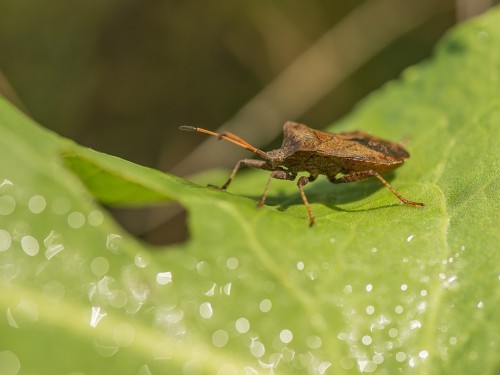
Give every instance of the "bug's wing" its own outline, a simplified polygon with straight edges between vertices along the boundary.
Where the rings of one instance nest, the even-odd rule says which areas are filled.
[[[318,143],[316,151],[321,155],[338,157],[355,161],[378,164],[399,164],[409,158],[409,153],[399,144],[384,140],[362,132],[350,132],[335,134],[319,132],[324,134],[319,135],[320,142]]]

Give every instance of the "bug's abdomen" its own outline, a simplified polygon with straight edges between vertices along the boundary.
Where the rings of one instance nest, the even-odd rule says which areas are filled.
[[[347,174],[348,173],[370,170],[373,170],[382,173],[391,171],[403,164],[404,160],[378,160],[377,162],[373,162],[366,160],[358,160],[354,158],[345,158],[340,161],[342,166],[340,172]]]

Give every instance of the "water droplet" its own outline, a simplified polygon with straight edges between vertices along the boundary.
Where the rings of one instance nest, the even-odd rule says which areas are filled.
[[[115,254],[119,254],[120,250],[120,247],[122,236],[118,234],[109,234],[107,237],[106,244],[106,248]]]
[[[373,289],[373,285],[371,284],[367,284],[365,288],[365,289],[367,292],[371,292]]]
[[[0,184],[0,188],[3,188],[8,186],[12,186],[14,185],[12,181],[7,179],[4,179]]]
[[[374,354],[373,358],[373,362],[378,365],[383,363],[384,362],[384,358],[382,354],[378,353]]]
[[[106,274],[108,272],[109,268],[109,262],[106,258],[102,257],[97,257],[92,260],[90,267],[94,275],[98,276],[102,276]]]
[[[96,351],[100,356],[105,357],[111,357],[113,356],[118,352],[119,348],[116,344],[111,344],[110,342],[102,343],[98,342],[94,342],[94,347]]]
[[[481,44],[485,44],[490,40],[490,36],[488,32],[483,30],[477,33],[476,36],[477,41],[481,43]]]
[[[408,242],[409,242],[413,239],[414,235],[412,234],[408,236],[406,240]]]
[[[336,240],[335,238],[330,238],[330,243],[333,244],[337,241]]]
[[[126,347],[132,344],[135,337],[135,331],[132,325],[128,323],[120,323],[114,328],[113,333],[113,337],[115,344],[121,347]]]
[[[221,294],[223,293],[224,294],[228,296],[232,293],[231,292],[232,283],[228,283],[226,284],[222,287]]]
[[[71,207],[71,203],[69,199],[65,197],[58,197],[53,200],[52,205],[52,209],[54,213],[62,215],[67,213],[70,209]]]
[[[13,212],[16,207],[16,202],[14,198],[12,196],[8,195],[2,195],[4,196],[0,196],[0,215],[5,215],[5,216],[9,215]]]
[[[299,271],[300,269],[300,271],[304,270],[304,263],[301,261],[299,261],[296,266]]]
[[[135,256],[134,261],[135,265],[140,268],[146,268],[148,265],[150,261],[150,257],[149,253],[145,252],[141,252]]]
[[[250,346],[250,351],[253,356],[257,358],[258,358],[262,357],[265,353],[265,346],[260,341],[256,341],[259,339],[254,338],[251,343]]]
[[[319,349],[322,345],[322,340],[319,336],[313,335],[308,337],[307,336],[306,342],[307,346],[311,349]]]
[[[21,365],[20,361],[16,354],[11,351],[0,351],[0,373],[3,375],[16,375],[20,372]]]
[[[398,330],[395,328],[390,328],[388,332],[389,336],[392,338],[396,338],[398,335]]]
[[[420,295],[423,297],[427,296],[427,290],[423,289],[422,291],[421,289]]]
[[[417,358],[415,357],[411,357],[408,362],[408,365],[413,368],[414,366],[415,368],[418,362]]]
[[[197,271],[200,276],[205,277],[209,276],[211,272],[211,268],[209,264],[208,263],[204,261],[201,261],[197,263],[196,267]]]
[[[234,270],[238,268],[239,262],[237,258],[233,257],[227,259],[226,264],[227,268],[231,270]]]
[[[398,362],[403,362],[405,361],[407,356],[406,357],[406,353],[402,352],[398,352],[395,357]]]
[[[101,310],[101,307],[97,306],[92,306],[91,311],[90,323],[89,323],[92,328],[96,328],[99,323],[107,314],[104,310]]]
[[[458,287],[458,283],[456,281],[458,280],[458,276],[456,275],[451,275],[450,277],[446,278],[446,275],[443,274],[444,278],[443,277],[444,282],[443,283],[443,287],[453,289],[457,287]],[[440,275],[441,277],[441,274]]]
[[[6,315],[7,321],[10,326],[14,328],[19,328],[19,326],[13,315],[12,310],[11,312],[10,306],[8,309],[7,307]]]
[[[209,296],[210,297],[215,295],[215,291],[217,284],[214,283],[211,288],[204,293],[205,296]]]
[[[410,329],[415,329],[420,328],[422,327],[422,323],[420,321],[416,320],[412,320],[411,322],[410,320]]]
[[[344,369],[349,370],[353,368],[355,363],[353,359],[345,356],[340,359],[340,366]]]
[[[449,338],[449,341],[450,345],[456,345],[458,341],[457,338],[452,336],[452,337]]]
[[[346,285],[343,289],[343,293],[346,294],[351,294],[353,290],[352,286],[350,285]]]
[[[128,300],[126,293],[120,290],[116,290],[112,292],[111,292],[108,299],[110,305],[116,308],[122,308],[127,304]]]
[[[417,306],[417,310],[420,314],[421,313],[425,312],[427,305],[428,304],[424,301],[421,301]]]
[[[375,312],[375,310],[374,306],[368,305],[370,306],[367,306],[365,310],[366,312],[366,314],[371,315]]]
[[[366,359],[360,359],[362,360],[358,360],[358,367],[361,373],[362,372],[370,373],[375,371],[377,367],[377,365],[373,362]]]
[[[31,212],[37,214],[42,212],[46,207],[46,201],[44,197],[40,195],[36,195],[32,197],[31,197],[28,203],[28,207]]]
[[[13,311],[8,308],[7,313],[7,319],[10,325],[15,328],[18,328],[24,324],[24,323],[37,321],[39,318],[39,309],[37,304],[31,301],[27,300],[21,300],[16,306]]]
[[[0,229],[0,251],[5,251],[9,249],[11,245],[11,238],[10,233],[3,229]]]
[[[69,226],[74,229],[78,229],[82,227],[85,223],[85,216],[80,212],[72,212],[72,213],[68,215],[67,221]]]
[[[426,359],[429,355],[428,351],[427,350],[423,350],[419,352],[418,356],[422,359]]]
[[[228,342],[229,338],[228,333],[224,330],[216,330],[212,335],[212,341],[213,345],[219,348],[221,348],[225,346]]]
[[[395,312],[398,314],[402,314],[404,310],[403,306],[399,305],[398,304],[395,308]]]
[[[321,375],[325,374],[329,367],[331,367],[332,364],[330,362],[326,361],[322,362],[321,362],[318,367],[318,373]]]
[[[482,309],[484,308],[484,302],[480,301],[479,301],[476,306],[477,308]]]
[[[370,336],[366,335],[364,336],[363,336],[361,340],[363,344],[368,346],[369,345],[372,343],[372,338]]]
[[[261,301],[259,307],[261,311],[261,312],[266,313],[270,311],[272,307],[272,303],[269,299],[265,299]]]
[[[166,271],[168,272],[163,272],[157,273],[156,278],[156,282],[160,285],[166,285],[172,282],[172,272]]]
[[[87,217],[88,223],[92,226],[96,227],[100,226],[103,222],[104,220],[104,216],[102,212],[98,210],[94,210],[90,212]]]
[[[337,336],[338,339],[342,341],[348,341],[349,339],[349,335],[345,332],[340,332]]]
[[[240,318],[236,321],[235,326],[237,331],[242,334],[248,332],[250,328],[250,323],[248,319],[241,317],[243,318]]]
[[[477,360],[478,356],[478,353],[476,351],[473,351],[469,352],[468,356],[470,360]]]
[[[373,247],[373,249],[372,247],[370,251],[373,253],[375,253],[379,250],[377,248]]]
[[[279,335],[280,341],[286,344],[290,343],[293,339],[293,334],[290,330],[286,329],[282,330]]]
[[[137,373],[137,375],[152,375],[152,373],[148,365],[146,364],[144,364],[144,365],[140,367]],[[186,371],[183,373],[191,373]]]
[[[50,247],[46,249],[45,254],[46,259],[49,260],[50,260],[55,256],[64,250],[64,245],[60,244],[52,244],[54,245],[50,245]]]
[[[30,236],[23,236],[21,240],[21,245],[23,250],[26,254],[30,256],[34,256],[38,254],[39,250],[39,244],[37,240],[34,237]]]
[[[208,319],[212,317],[213,315],[213,310],[211,305],[210,302],[205,302],[200,305],[199,310],[200,316],[205,319]]]
[[[406,284],[402,284],[400,288],[402,292],[403,291],[406,291],[408,289],[408,285]]]

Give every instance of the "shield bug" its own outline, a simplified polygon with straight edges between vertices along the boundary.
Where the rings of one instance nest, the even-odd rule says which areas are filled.
[[[239,137],[229,132],[217,133],[201,128],[189,126],[181,126],[180,130],[194,131],[214,136],[233,143],[254,153],[265,160],[243,159],[238,162],[226,182],[218,188],[225,191],[228,187],[239,169],[243,166],[270,171],[270,175],[257,206],[260,207],[264,204],[271,179],[295,180],[299,172],[308,172],[309,176],[300,176],[297,183],[300,194],[309,216],[309,224],[314,225],[314,216],[304,191],[304,186],[313,181],[320,175],[326,175],[329,181],[336,184],[359,181],[371,177],[375,177],[384,185],[402,202],[414,206],[423,206],[425,204],[408,200],[396,191],[380,174],[391,171],[403,164],[405,160],[409,158],[409,154],[401,145],[358,131],[340,133],[336,134],[312,129],[305,125],[289,121],[284,124],[283,131],[284,135],[281,148],[267,152],[257,149]],[[342,174],[341,178],[336,176]]]

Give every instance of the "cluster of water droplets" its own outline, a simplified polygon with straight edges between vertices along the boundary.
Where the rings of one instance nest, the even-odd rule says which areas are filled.
[[[460,284],[457,268],[460,257],[466,249],[462,244],[450,256],[440,261],[437,274],[425,274],[422,270],[426,267],[402,249],[401,266],[419,272],[419,279],[410,277],[392,286],[390,290],[375,281],[363,284],[350,283],[332,285],[330,293],[324,296],[328,312],[339,316],[324,316],[320,308],[315,315],[303,317],[309,321],[310,332],[295,331],[282,317],[295,312],[283,310],[281,297],[275,300],[278,287],[273,280],[258,283],[265,286],[242,303],[241,289],[251,285],[255,274],[247,269],[248,259],[229,255],[214,259],[198,259],[191,254],[184,254],[184,270],[175,271],[167,266],[152,264],[150,252],[139,250],[136,254],[124,253],[122,235],[103,231],[99,249],[86,259],[86,252],[81,252],[73,238],[63,238],[61,224],[76,231],[99,227],[105,224],[105,217],[100,210],[74,210],[70,199],[62,196],[50,199],[35,191],[16,190],[14,182],[5,179],[0,185],[0,217],[13,219],[0,221],[0,284],[21,283],[31,276],[22,270],[36,262],[34,277],[42,282],[43,298],[56,304],[64,301],[74,289],[57,279],[44,278],[44,270],[64,265],[66,272],[84,274],[85,299],[89,307],[85,318],[88,329],[95,332],[94,345],[96,352],[103,357],[112,357],[138,340],[135,325],[120,317],[139,315],[159,337],[152,337],[158,344],[151,354],[151,360],[166,361],[175,360],[177,344],[189,349],[182,367],[184,374],[197,374],[211,356],[227,347],[235,356],[221,359],[217,374],[273,374],[282,368],[310,374],[326,374],[341,370],[356,370],[361,373],[372,373],[388,366],[402,371],[425,364],[434,354],[446,359],[448,348],[458,344],[462,339],[445,325],[438,327],[441,334],[437,352],[415,340],[426,323],[426,316],[436,283],[444,290],[455,290]],[[313,285],[331,276],[333,266],[326,262],[309,264],[298,255],[289,279],[298,285]],[[9,325],[15,330],[40,319],[40,313],[37,301],[21,297],[5,310]],[[32,231],[29,223],[17,220],[26,214],[55,223],[45,234]],[[17,374],[21,365],[15,353],[5,350],[0,352],[0,363],[12,369],[11,374]],[[329,330],[325,318],[345,321],[344,329],[334,332]],[[378,302],[382,286],[395,304],[389,307]],[[341,241],[333,239],[324,244],[325,251],[342,245]],[[129,263],[114,269],[114,257],[130,259]],[[142,375],[152,374],[151,366],[145,363],[136,372]],[[332,346],[341,348],[340,357],[333,361],[329,351]],[[414,234],[408,234],[401,242],[411,247],[416,239]],[[366,251],[374,257],[382,250],[372,247]],[[18,262],[19,251],[25,254],[27,262]],[[484,309],[484,301],[477,300],[477,309]],[[192,285],[199,286],[193,293]]]
[[[80,295],[82,288],[87,289],[87,300],[90,304],[86,319],[89,329],[96,328],[108,314],[108,309],[121,310],[131,314],[137,312],[148,297],[149,287],[144,283],[137,282],[137,276],[131,267],[125,267],[114,277],[109,275],[111,264],[110,257],[121,254],[121,235],[111,232],[101,240],[101,248],[84,251],[86,228],[91,233],[97,233],[94,229],[102,226],[106,217],[98,208],[87,211],[75,207],[72,199],[63,195],[52,197],[53,193],[43,194],[32,188],[28,188],[9,179],[4,179],[0,184],[0,284],[5,292],[4,297],[18,286],[29,291],[34,289],[28,285],[35,285],[35,289],[41,291],[41,296],[22,293],[10,297],[11,304],[6,307],[5,314],[9,326],[14,329],[28,329],[33,324],[38,322],[42,314],[48,314],[47,306],[57,306]],[[97,351],[105,356],[114,354],[119,347],[130,345],[135,334],[131,324],[122,324],[115,327],[113,344],[100,345],[97,339],[95,346]],[[0,352],[0,369],[12,368],[7,374],[17,374],[12,364],[17,355],[10,351]],[[144,265],[144,258],[136,257],[137,269]],[[87,284],[81,285],[82,280],[88,280]],[[95,257],[96,253],[103,254]]]

